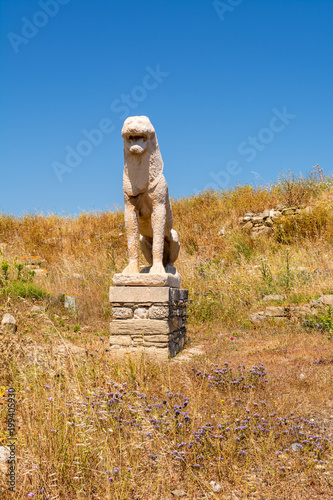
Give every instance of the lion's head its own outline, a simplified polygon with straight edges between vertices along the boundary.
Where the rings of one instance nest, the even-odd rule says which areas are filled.
[[[125,120],[122,130],[122,136],[124,140],[124,147],[125,153],[128,152],[132,154],[138,155],[142,155],[147,149],[152,140],[155,139],[155,131],[148,117],[144,116],[137,116],[133,117],[130,117]]]

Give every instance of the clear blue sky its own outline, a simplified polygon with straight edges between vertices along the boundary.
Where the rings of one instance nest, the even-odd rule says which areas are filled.
[[[121,129],[125,116],[148,115],[156,130],[165,166],[164,171],[172,197],[186,196],[210,187],[225,187],[248,183],[268,183],[290,168],[296,173],[308,173],[317,162],[327,174],[332,172],[333,0],[228,0],[217,2],[206,0],[145,0],[141,2],[124,0],[0,0],[1,12],[1,178],[0,211],[17,215],[37,211],[74,214],[82,211],[113,209],[122,205],[122,180],[123,158]]]

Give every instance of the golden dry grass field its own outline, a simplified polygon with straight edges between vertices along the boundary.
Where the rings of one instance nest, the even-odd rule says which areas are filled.
[[[263,297],[269,294],[281,294],[284,300],[270,305],[305,305],[325,294],[333,294],[333,180],[316,168],[307,180],[289,173],[267,188],[243,186],[224,192],[208,192],[173,202],[174,226],[180,237],[181,251],[177,266],[182,276],[182,287],[189,289],[188,338],[184,351],[168,362],[158,362],[145,355],[112,354],[108,345],[108,329],[111,318],[108,291],[113,273],[121,271],[126,265],[126,238],[122,212],[84,213],[76,217],[51,215],[0,216],[0,314],[11,313],[17,320],[17,333],[4,332],[0,339],[0,446],[8,446],[8,388],[15,388],[16,462],[16,492],[10,494],[4,468],[0,469],[0,499],[119,500],[216,499],[245,500],[330,500],[333,496],[333,320],[329,306],[312,317],[297,320],[252,322],[249,315],[264,308]],[[258,212],[278,206],[313,206],[311,211],[293,219],[281,218],[272,235],[255,238],[240,228],[239,218],[248,212]],[[74,295],[78,306],[77,311],[64,308],[64,295]],[[34,272],[44,267],[48,273]]]

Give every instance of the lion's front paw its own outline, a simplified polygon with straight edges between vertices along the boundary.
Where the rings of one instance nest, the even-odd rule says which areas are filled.
[[[134,262],[130,262],[127,266],[123,271],[122,274],[136,274],[140,272],[138,263]]]
[[[164,267],[162,263],[156,263],[152,265],[149,272],[151,274],[166,274],[165,268]]]

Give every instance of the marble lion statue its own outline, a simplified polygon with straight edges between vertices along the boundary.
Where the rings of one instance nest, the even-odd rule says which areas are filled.
[[[139,241],[143,253],[150,266],[145,272],[153,274],[177,273],[173,265],[178,256],[180,246],[177,233],[172,227],[173,219],[167,184],[163,172],[163,163],[155,131],[148,117],[144,116],[134,116],[126,119],[122,129],[122,135],[124,143],[124,162],[123,187],[125,210],[125,224],[127,236],[129,263],[121,274],[135,274],[140,272],[139,265]]]

